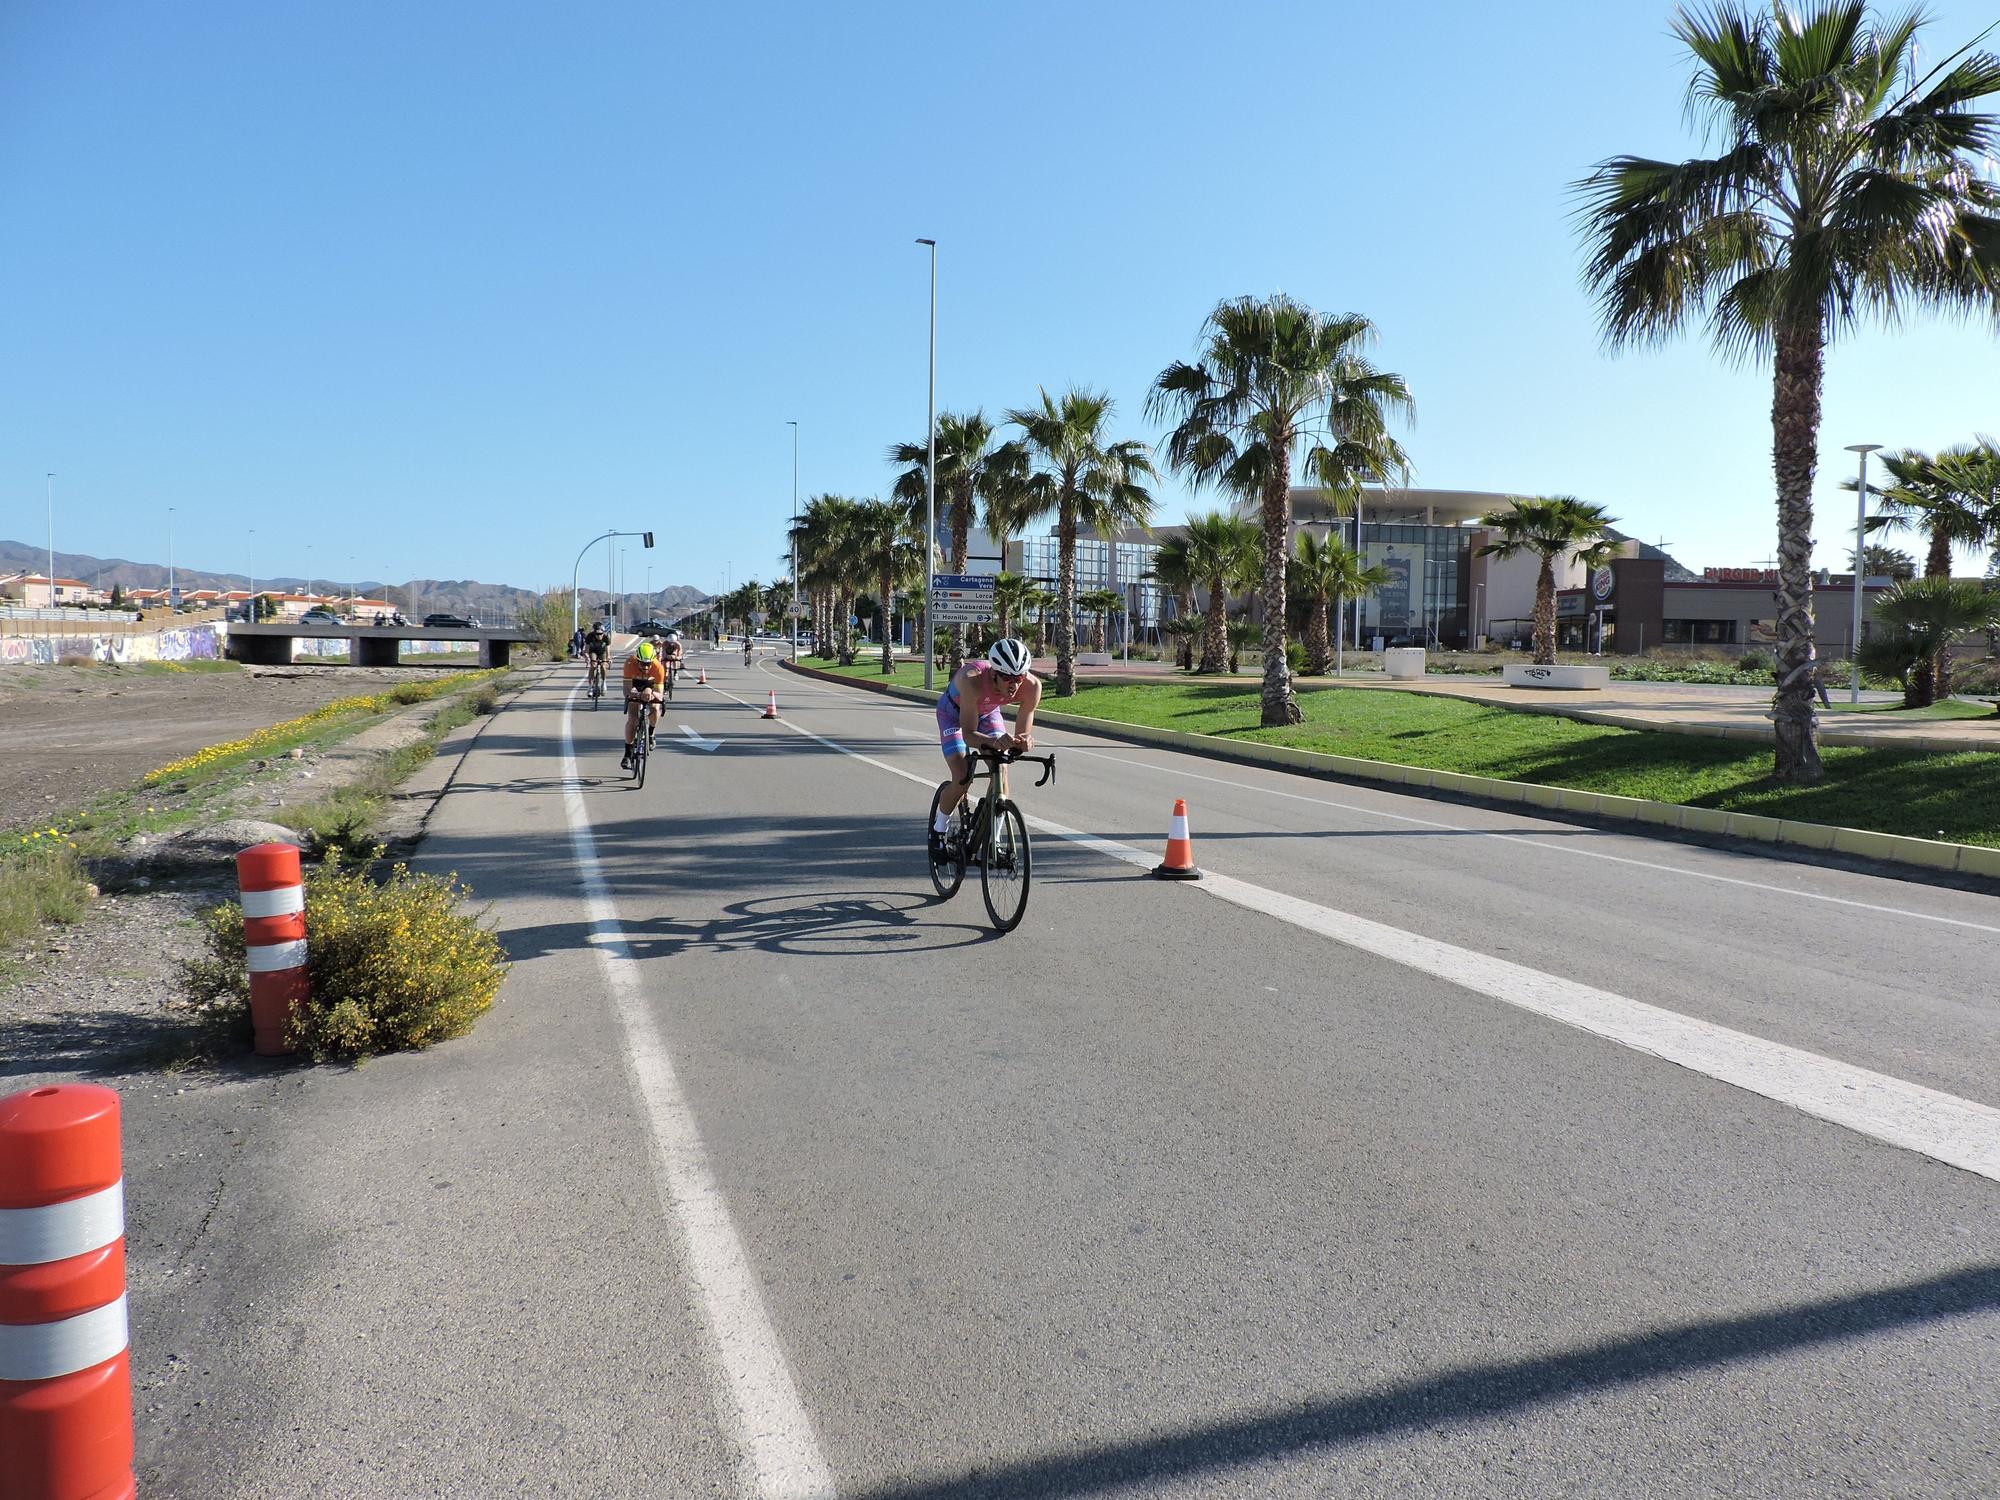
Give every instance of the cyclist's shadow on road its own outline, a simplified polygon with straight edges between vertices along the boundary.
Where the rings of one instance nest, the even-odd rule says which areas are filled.
[[[621,918],[617,930],[631,956],[641,959],[672,957],[683,953],[756,951],[801,956],[877,958],[908,953],[947,950],[999,938],[986,923],[939,921],[937,899],[911,892],[857,893],[850,890],[751,898],[728,905],[716,916]],[[522,927],[498,934],[513,961],[608,942],[612,935],[587,922]]]

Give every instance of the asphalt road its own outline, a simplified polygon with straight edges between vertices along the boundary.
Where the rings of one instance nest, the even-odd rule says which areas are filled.
[[[1869,873],[1579,827],[1053,733],[1057,782],[1016,794],[1042,825],[1026,922],[996,940],[973,885],[940,905],[925,875],[920,826],[940,764],[928,710],[715,657],[669,709],[647,787],[618,776],[616,715],[569,705],[571,673],[534,687],[483,734],[433,818],[423,863],[461,872],[491,909],[516,966],[499,1005],[470,1037],[426,1053],[130,1104],[142,1494],[185,1496],[1263,1496],[1989,1496],[2000,1490],[2000,898]],[[1174,797],[1190,801],[1201,885],[1149,881]]]

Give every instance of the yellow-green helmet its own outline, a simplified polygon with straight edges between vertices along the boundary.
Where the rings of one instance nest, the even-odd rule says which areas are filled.
[[[637,646],[636,655],[641,662],[651,662],[655,655],[654,647],[650,641],[643,641]]]

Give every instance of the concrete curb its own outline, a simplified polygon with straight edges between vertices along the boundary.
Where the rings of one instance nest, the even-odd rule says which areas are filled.
[[[1044,709],[1037,712],[1038,723],[1119,740],[1174,749],[1228,761],[1330,777],[1382,783],[1416,791],[1439,791],[1501,804],[1574,813],[1701,834],[1726,836],[1809,850],[1839,853],[1937,871],[2000,879],[2000,848],[1989,848],[1499,779],[1126,723]],[[894,684],[867,681],[782,661],[778,665],[799,675],[930,705],[935,695]]]

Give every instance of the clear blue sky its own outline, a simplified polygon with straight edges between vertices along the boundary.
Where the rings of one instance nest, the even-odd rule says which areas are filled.
[[[1721,366],[1697,337],[1663,351],[1605,355],[1579,282],[1566,186],[1603,155],[1692,151],[1666,2],[1386,5],[1316,3],[724,6],[345,0],[338,4],[12,2],[0,8],[0,287],[0,536],[43,538],[43,471],[57,470],[57,547],[163,562],[168,505],[183,563],[222,568],[271,572],[479,578],[533,586],[566,579],[579,542],[613,523],[657,530],[653,586],[773,575],[792,483],[788,418],[802,422],[803,491],[884,492],[883,446],[924,431],[927,234],[941,241],[940,405],[1004,408],[1071,381],[1109,388],[1130,435],[1152,437],[1142,398],[1219,297],[1279,290],[1378,322],[1380,363],[1408,377],[1420,414],[1407,438],[1421,485],[1585,495],[1695,566],[1766,559],[1773,536],[1766,373]],[[1839,561],[1850,441],[1934,447],[2000,428],[2000,346],[1990,329],[1929,322],[1848,342],[1830,361],[1820,485],[1820,559]],[[1934,6],[1933,46],[1968,39],[1991,6],[1953,0]],[[1160,513],[1178,520],[1188,495],[1169,479]]]

